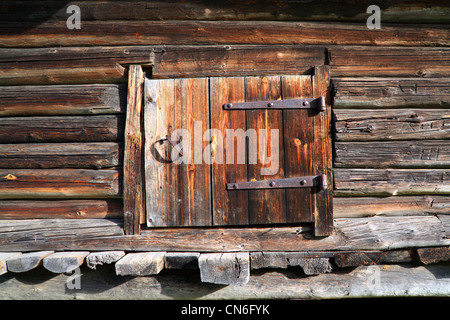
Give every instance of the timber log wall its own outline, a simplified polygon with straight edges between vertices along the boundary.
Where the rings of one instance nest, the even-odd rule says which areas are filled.
[[[204,1],[170,2],[87,1],[81,3],[81,29],[69,30],[66,25],[68,1],[4,1],[0,14],[0,217],[0,243],[4,251],[14,250],[75,249],[86,236],[86,247],[96,248],[95,237],[123,235],[121,229],[115,226],[123,219],[122,196],[123,149],[128,65],[141,64],[149,78],[290,74],[308,74],[316,65],[329,65],[333,97],[334,161],[334,217],[338,235],[305,246],[313,250],[381,249],[448,245],[450,204],[450,9],[440,1],[429,1],[425,12],[421,1],[404,2],[380,1],[382,13],[381,30],[369,30],[366,25],[368,1],[331,1],[319,6],[317,1],[268,1],[263,5],[223,1],[210,5]],[[126,249],[144,250],[155,236],[161,243],[153,248],[164,250],[164,238],[144,233],[144,237],[132,242],[103,241],[99,249],[112,248],[119,242]],[[368,239],[360,239],[351,227],[363,226]],[[418,235],[402,240],[408,228],[419,231]],[[282,251],[285,244],[289,251],[289,237],[276,248]],[[346,235],[345,245],[335,237]],[[384,235],[385,243],[374,241]],[[166,244],[169,248],[173,243],[169,238]],[[231,243],[227,250],[237,250]]]

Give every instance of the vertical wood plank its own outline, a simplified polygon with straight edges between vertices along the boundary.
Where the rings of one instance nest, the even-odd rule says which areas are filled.
[[[332,205],[333,207],[332,196],[332,185],[333,181],[332,174],[332,161],[331,138],[331,113],[329,83],[329,67],[325,66],[315,67],[315,73],[313,77],[313,98],[317,98],[321,96],[325,96],[326,104],[326,111],[318,114],[314,116],[314,137],[313,164],[315,175],[319,175],[326,174],[328,187],[324,190],[317,190],[315,197],[315,206],[314,210],[315,218],[315,236],[326,236],[332,233],[333,226]]]
[[[313,175],[313,157],[314,121],[313,119],[316,111],[311,109],[299,109],[295,110],[283,110],[284,137],[285,157],[284,162],[286,178]],[[298,188],[296,189],[286,189],[286,222],[310,222],[314,221],[313,210],[313,188]],[[301,75],[299,76],[282,76],[281,79],[283,99],[310,98],[312,94],[311,81],[311,76],[307,75]]]
[[[226,184],[233,182],[242,182],[247,181],[247,151],[245,137],[242,139],[246,130],[245,115],[245,110],[224,110],[223,105],[227,103],[241,102],[245,101],[244,86],[244,77],[217,77],[215,78],[210,78],[210,96],[211,128],[217,128],[222,134],[222,154],[215,154],[221,157],[222,164],[215,161],[212,164],[212,185],[213,207],[213,221],[214,225],[243,225],[248,224],[248,190],[235,191],[226,190]]]
[[[129,68],[128,89],[125,131],[124,164],[123,190],[124,206],[124,227],[126,235],[136,234],[140,234],[140,224],[143,220],[145,215],[144,202],[143,173],[142,171],[143,165],[142,153],[143,151],[143,140],[141,127],[142,113],[142,86],[144,79],[144,74],[140,65],[131,65]]]
[[[203,134],[209,129],[208,78],[199,78],[197,79],[153,80],[146,81],[145,131],[146,138],[145,156],[147,203],[147,225],[152,227],[175,226],[202,226],[211,225],[211,206],[210,169],[209,165],[203,161],[202,151],[207,143],[203,141]],[[183,150],[182,157],[176,154],[172,156],[173,146],[165,139],[168,134]],[[200,159],[196,158],[196,152],[200,152]]]
[[[251,129],[255,129],[258,137],[258,151],[257,164],[252,164],[248,163],[248,181],[255,180],[262,180],[284,178],[284,163],[283,131],[282,110],[263,110],[257,109],[255,110],[246,110],[246,122],[247,130]],[[285,190],[281,189],[273,189],[269,190],[249,190],[249,220],[250,224],[260,224],[283,223],[286,221],[285,212]],[[246,101],[275,100],[281,99],[281,85],[279,76],[273,76],[269,77],[246,77]],[[261,167],[267,167],[271,164],[263,165],[264,157],[271,156],[270,151],[272,143],[270,134],[272,129],[279,130],[279,148],[278,152],[279,158],[278,162],[279,166],[278,170],[275,174],[265,175],[261,175]],[[267,142],[263,143],[260,139],[259,134],[260,129],[265,130],[267,134]],[[260,150],[266,148],[265,156],[261,157]]]

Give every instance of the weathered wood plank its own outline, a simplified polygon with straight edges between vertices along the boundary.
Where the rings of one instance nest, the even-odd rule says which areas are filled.
[[[0,86],[0,96],[2,103],[0,107],[0,116],[23,116],[64,115],[81,115],[112,114],[124,112],[125,108],[126,87],[122,85],[106,84],[97,84],[93,85],[64,85],[42,86]],[[4,85],[8,80],[3,74],[0,81]],[[70,118],[74,121],[79,120],[89,121],[87,118]],[[23,70],[23,76],[27,78],[29,70]],[[53,119],[45,118],[45,122],[49,122]],[[7,124],[7,122],[2,122],[2,127]],[[46,123],[38,123],[43,127]],[[97,118],[100,123],[102,118]],[[70,123],[76,127],[75,123]],[[10,62],[16,64],[18,62]],[[22,53],[27,50],[22,50]],[[68,72],[66,67],[65,72]]]
[[[450,171],[446,169],[348,169],[344,169],[338,168],[334,170],[335,185],[334,194],[340,196],[350,195],[353,196],[371,196],[412,195],[435,194],[450,194]]]
[[[314,128],[314,136],[312,152],[314,161],[313,165],[313,169],[316,176],[321,175],[326,175],[327,187],[322,190],[318,190],[315,195],[314,214],[314,231],[316,236],[326,236],[331,234],[333,229],[333,176],[332,165],[333,159],[332,152],[331,121],[332,117],[331,110],[331,99],[329,86],[330,82],[329,67],[325,66],[315,68],[315,75],[312,78],[312,84],[313,98],[318,98],[322,96],[325,98],[326,108],[325,112],[320,112],[313,118]]]
[[[301,0],[287,1],[279,0],[267,1],[263,3],[255,2],[250,4],[228,0],[224,1],[197,1],[187,3],[183,1],[153,1],[149,2],[137,1],[84,1],[79,4],[82,21],[127,20],[231,20],[236,21],[243,20],[316,21],[331,21],[366,22],[369,15],[365,12],[371,1],[361,1],[357,3],[348,0],[344,1],[328,1],[325,6],[315,2]],[[382,0],[376,2],[382,11],[383,16],[382,21],[388,23],[450,23],[450,10],[441,0],[434,0],[425,2],[417,0],[406,2],[402,1]],[[66,9],[69,4],[64,4],[53,1],[22,1],[18,3],[14,1],[4,1],[4,9],[0,16],[2,21],[60,21],[68,19]]]
[[[121,259],[121,258],[125,256],[125,252],[123,251],[104,251],[102,252],[94,252],[89,254],[86,258],[86,263],[89,268],[94,269],[99,265],[110,264],[114,263]]]
[[[198,259],[201,253],[191,252],[170,252],[165,255],[164,260],[165,260],[164,264],[166,269],[198,269]]]
[[[313,237],[310,231],[300,227],[287,227],[219,228],[157,228],[142,231],[141,235],[131,236],[123,236],[121,225],[116,222],[103,219],[67,219],[55,220],[51,219],[21,220],[0,220],[0,243],[3,251],[72,250],[81,250],[102,251],[113,250],[136,251],[159,251],[182,252],[240,252],[263,251],[297,251],[364,250],[390,250],[417,247],[449,246],[450,242],[447,236],[448,229],[437,216],[415,216],[385,217],[380,216],[365,218],[336,218],[334,234],[324,238]]]
[[[50,142],[54,143],[69,142],[110,142],[123,141],[124,127],[125,120],[123,116],[119,115],[102,115],[98,116],[65,116],[37,117],[33,116],[19,117],[8,117],[0,118],[0,143],[35,143]],[[23,110],[23,114],[27,114],[29,111],[33,112],[33,110]]]
[[[119,172],[115,170],[64,169],[0,169],[0,199],[14,199],[59,198],[104,198],[119,197],[121,194],[121,177]]]
[[[241,252],[237,253],[213,253],[201,254],[198,260],[201,281],[209,283],[228,285],[242,286],[246,285],[250,278],[250,262],[249,253]]]
[[[335,92],[333,104],[334,108],[378,108],[401,107],[427,107],[448,106],[450,103],[450,78],[423,78],[419,79],[403,78],[397,78],[393,79],[385,78],[333,78],[333,88]]]
[[[284,269],[290,266],[305,266],[306,269],[305,273],[312,274],[307,261],[312,262],[312,259],[320,259],[322,260],[317,260],[318,264],[325,268],[321,270],[328,272],[327,270],[331,270],[331,265],[329,265],[329,258],[333,258],[334,254],[333,252],[329,252],[323,251],[325,252],[250,252],[251,264],[251,269],[272,268],[282,268]]]
[[[450,247],[435,247],[433,248],[418,248],[417,251],[418,256],[421,262],[425,264],[436,263],[442,261],[446,261],[450,260]]]
[[[137,65],[131,65],[129,69],[128,91],[125,130],[124,155],[123,168],[123,180],[124,224],[125,234],[140,234],[140,224],[145,221],[145,194],[143,176],[143,171],[144,162],[143,155],[144,141],[142,124],[143,120],[143,106],[142,108],[143,92],[144,74],[141,66]]]
[[[8,271],[18,273],[26,272],[35,268],[42,264],[44,258],[54,253],[54,251],[41,251],[37,252],[25,253],[15,257],[10,258],[6,261],[7,265]]]
[[[398,263],[411,262],[413,259],[413,255],[412,250],[394,250],[392,251],[363,251],[341,252],[336,252],[334,255],[334,262],[339,268],[360,266],[377,265],[385,263]]]
[[[209,156],[202,153],[206,145],[204,138],[210,142],[211,138],[207,131],[209,127],[208,96],[208,78],[190,78],[171,80],[146,80],[145,109],[145,163],[146,185],[147,225],[156,227],[171,226],[200,226],[211,225],[212,221],[211,212],[210,165],[203,160],[209,160]],[[167,134],[184,151],[181,155],[166,139]]]
[[[450,60],[449,56],[450,48],[400,47],[399,46],[381,47],[355,46],[329,46],[328,48],[331,70],[331,77],[354,77],[358,75],[366,77],[450,77]]]
[[[450,215],[445,215],[439,214],[441,215],[437,215],[437,216],[441,222],[444,228],[447,240],[448,239],[450,239]]]
[[[418,140],[416,141],[389,141],[377,142],[373,141],[369,142],[335,142],[335,148],[334,167],[337,168],[450,168],[450,140]]]
[[[213,225],[243,225],[248,224],[249,220],[248,211],[248,191],[244,190],[237,192],[230,191],[225,189],[226,183],[247,181],[247,158],[245,138],[241,140],[238,135],[240,129],[246,131],[246,110],[224,110],[223,105],[227,103],[245,102],[245,77],[213,77],[209,79],[210,87],[209,97],[210,97],[211,128],[216,128],[223,134],[222,141],[218,141],[218,137],[216,137],[218,146],[222,145],[223,155],[215,154],[214,161],[211,166],[212,174],[212,185]],[[237,137],[231,136],[230,132],[234,132]]]
[[[306,275],[315,275],[320,274],[327,273],[331,272],[333,268],[328,258],[317,258],[314,257],[310,258],[294,258],[290,259],[290,266],[300,266],[303,270]]]
[[[7,265],[6,261],[11,258],[16,257],[21,255],[21,252],[0,252],[0,275],[7,273]]]
[[[378,216],[412,216],[446,214],[450,214],[450,196],[430,195],[418,195],[416,196],[401,196],[379,197],[334,197],[333,202],[334,210],[333,215],[337,218],[350,218]]]
[[[142,276],[158,274],[164,267],[164,257],[167,252],[144,252],[142,253],[130,253],[126,255],[115,264],[116,274],[123,276],[127,275],[138,276]]]
[[[305,46],[291,45],[287,46],[271,45],[248,46],[244,45],[232,45],[228,43],[223,46],[174,46],[154,47],[154,64],[152,68],[152,76],[156,78],[171,78],[201,76],[215,77],[220,76],[240,76],[294,74],[311,74],[311,69],[316,65],[322,65],[326,63],[326,52],[324,46]],[[276,65],[272,61],[277,61]]]
[[[0,203],[0,219],[88,219],[115,219],[123,217],[123,206],[121,200],[2,200]]]
[[[78,168],[97,169],[114,168],[122,165],[122,151],[119,144],[111,142],[104,142],[100,143],[44,143],[22,144],[4,144],[0,145],[0,168],[7,169],[40,169],[63,168]]]
[[[82,29],[68,30],[65,19],[64,21],[45,22],[35,25],[29,22],[4,23],[0,25],[0,47],[33,47],[109,45],[113,43],[117,45],[156,45],[167,44],[190,45],[223,44],[333,44],[344,45],[386,45],[419,46],[445,46],[449,44],[449,32],[447,28],[436,25],[426,27],[426,32],[417,25],[394,25],[384,24],[382,28],[373,33],[365,24],[335,23],[259,21],[145,21],[84,21]],[[332,41],[329,34],[334,34]]]
[[[73,271],[79,267],[84,263],[85,257],[90,253],[85,251],[78,251],[74,252],[57,252],[45,257],[43,260],[43,266],[48,270],[54,273],[69,273]]]
[[[248,160],[254,155],[258,161],[248,161],[247,170],[247,181],[255,181],[271,179],[280,179],[285,177],[284,170],[284,152],[283,125],[282,110],[264,110],[257,109],[253,110],[246,110],[245,118],[247,130],[254,130],[258,136],[257,141],[257,148],[250,151],[250,146],[255,143],[249,143]],[[249,224],[286,223],[285,190],[283,189],[248,190],[248,208]],[[267,77],[247,77],[245,85],[245,101],[258,101],[277,100],[281,98],[281,78],[278,76],[269,76]],[[259,136],[261,131],[265,132],[266,136],[266,141]],[[272,136],[272,131],[277,132],[277,135]],[[272,153],[272,150],[277,150],[278,152]],[[259,156],[256,157],[256,149]],[[278,145],[278,149],[273,147]]]
[[[334,109],[336,119],[335,124],[335,136],[337,141],[368,141],[403,140],[449,139],[450,134],[449,109],[385,109],[381,110],[367,109],[362,110],[352,109]]]

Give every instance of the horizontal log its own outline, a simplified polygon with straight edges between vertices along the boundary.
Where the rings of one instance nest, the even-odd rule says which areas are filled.
[[[77,169],[0,169],[0,199],[8,199],[65,198],[104,198],[119,197],[121,194],[121,180],[120,173],[115,170],[99,170]]]
[[[382,28],[375,32],[367,28],[366,24],[334,23],[259,21],[131,21],[84,21],[81,29],[67,29],[66,19],[62,21],[45,22],[35,25],[29,22],[3,22],[0,26],[0,47],[37,47],[109,45],[113,43],[118,46],[125,45],[184,45],[251,44],[277,44],[281,45],[304,44],[369,45],[431,46],[444,46],[449,45],[450,34],[447,27],[436,25],[406,25],[384,24]],[[334,38],[329,39],[332,33]]]
[[[450,260],[450,247],[435,247],[433,248],[418,248],[417,250],[418,256],[421,262],[425,264],[436,263],[442,261],[446,261]]]
[[[385,263],[395,263],[402,262],[400,263],[411,262],[413,259],[413,255],[412,250],[395,250],[391,251],[364,251],[342,252],[336,252],[334,255],[334,263],[339,267],[349,267],[373,265],[377,265]]]
[[[82,270],[81,285],[82,290],[71,290],[67,288],[68,275],[62,274],[49,276],[49,272],[44,269],[38,271],[12,276],[4,275],[0,282],[0,290],[4,299],[13,300],[27,300],[31,299],[42,300],[135,300],[146,299],[157,300],[153,304],[146,301],[146,305],[157,307],[163,306],[167,317],[175,317],[180,314],[181,308],[174,308],[172,303],[163,301],[169,298],[183,300],[189,299],[226,300],[246,300],[335,299],[340,299],[342,305],[344,298],[357,298],[390,297],[399,297],[410,298],[407,304],[400,302],[408,299],[395,299],[396,307],[401,306],[403,312],[410,315],[417,312],[417,308],[411,308],[411,302],[417,306],[418,299],[410,299],[415,297],[421,298],[425,306],[442,305],[442,297],[450,296],[450,266],[446,263],[424,266],[419,266],[409,263],[398,265],[386,264],[378,266],[362,266],[343,272],[330,273],[307,277],[293,269],[270,271],[253,270],[248,283],[244,287],[207,285],[201,281],[197,270],[166,273],[147,277],[123,277],[114,275],[114,266],[108,266],[95,270],[88,269]],[[284,317],[287,312],[284,304],[266,302],[271,316]],[[210,305],[217,308],[220,302],[215,300],[212,304],[200,301],[196,304],[191,302],[192,306],[201,306]],[[117,313],[117,308],[105,308],[104,314],[112,316]],[[293,303],[287,303],[288,309],[297,308],[298,300]],[[432,303],[432,299],[423,299],[425,297],[438,297],[439,304]],[[378,306],[385,301],[371,299],[375,303],[367,305]],[[354,305],[355,300],[347,300],[349,307]],[[309,305],[317,305],[316,300]],[[224,301],[222,305],[225,306],[228,301]]]
[[[446,106],[450,105],[450,78],[423,78],[419,79],[401,78],[390,79],[388,78],[333,78],[333,85],[334,95],[333,106],[336,108],[378,108],[401,107],[429,107]]]
[[[335,117],[335,137],[337,141],[367,141],[400,140],[450,139],[450,117],[448,109],[385,109],[381,110],[367,109],[334,109]]]
[[[82,115],[123,113],[126,108],[126,86],[109,84],[107,85],[98,84],[94,85],[64,85],[42,86],[0,86],[0,98],[2,102],[0,106],[0,116],[16,116],[65,115]],[[30,83],[30,70],[25,67],[21,69],[20,63],[12,61],[8,63],[16,65],[16,72],[21,72],[23,77],[27,79],[23,83]],[[15,82],[8,78],[6,74],[2,73],[0,80],[0,84],[14,84]],[[37,59],[34,63],[41,74],[45,71],[45,67],[41,65],[42,61]],[[67,78],[73,77],[71,68],[62,68]],[[80,78],[87,75],[86,69],[74,78]],[[7,63],[0,63],[1,68],[7,67]],[[7,126],[7,122],[2,122],[1,128]],[[47,118],[44,122],[51,122],[51,119]],[[51,75],[57,75],[50,70]],[[41,126],[45,126],[45,123],[40,123]],[[22,50],[22,53],[27,52],[27,50]],[[2,54],[2,50],[0,50],[0,57]],[[74,122],[77,118],[72,118]],[[96,121],[101,121],[99,117]],[[80,120],[85,118],[78,118]],[[75,123],[72,124],[77,127]]]
[[[54,116],[10,117],[0,118],[0,143],[8,143],[65,142],[110,142],[123,141],[125,121],[123,115],[99,115],[97,116]]]
[[[255,75],[300,74],[311,73],[312,67],[326,64],[326,52],[324,47],[318,46],[298,46],[294,45],[286,46],[246,46],[227,45],[223,46],[167,46],[154,48],[155,57],[152,69],[152,78],[171,78],[201,76],[244,76]]]
[[[356,3],[349,0],[344,1],[332,0],[321,6],[321,2],[300,0],[288,1],[272,0],[261,3],[256,1],[250,2],[242,2],[229,0],[221,1],[198,1],[155,1],[148,2],[138,1],[84,1],[76,4],[80,7],[81,21],[128,20],[252,20],[334,21],[365,22],[370,15],[366,13],[367,7],[373,2],[367,1],[360,1]],[[382,12],[382,22],[405,23],[450,23],[450,9],[441,1],[435,0],[424,2],[419,0],[404,2],[388,0],[376,1]],[[18,3],[14,1],[4,1],[0,21],[60,21],[66,20],[68,16],[66,9],[72,3],[63,3],[55,1],[22,1]]]
[[[103,219],[67,219],[55,220],[51,219],[19,220],[0,220],[0,244],[3,251],[66,250],[106,251],[113,250],[136,251],[201,252],[299,251],[362,250],[390,250],[417,247],[446,246],[450,245],[450,240],[446,238],[446,231],[441,220],[435,216],[377,217],[364,218],[335,218],[335,232],[330,236],[316,239],[310,232],[302,231],[301,227],[285,227],[219,228],[159,228],[142,231],[140,235],[122,236],[123,232],[121,225],[116,222]]]
[[[414,141],[389,141],[377,142],[373,141],[369,142],[335,142],[335,151],[334,166],[337,168],[450,168],[450,140],[418,140]]]
[[[412,216],[444,214],[450,214],[450,196],[428,195],[423,195],[419,196],[402,196],[380,197],[334,197],[333,202],[333,216],[336,218],[351,218],[377,216]]]
[[[123,217],[123,205],[121,200],[2,200],[0,203],[0,219],[119,219]]]
[[[442,169],[345,169],[338,168],[334,170],[334,194],[337,196],[375,196],[408,195],[439,194],[450,194],[450,170]]]
[[[0,168],[7,169],[37,169],[60,168],[77,168],[100,169],[118,167],[122,165],[122,150],[118,143],[108,142],[100,143],[42,143],[24,144],[6,144],[0,145]]]
[[[328,46],[331,69],[330,77],[356,77],[356,76],[369,77],[450,77],[450,48],[401,47],[397,46],[384,47],[354,46]]]

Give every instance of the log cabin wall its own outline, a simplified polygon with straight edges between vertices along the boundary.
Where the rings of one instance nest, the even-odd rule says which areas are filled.
[[[366,26],[368,1],[355,2],[279,1],[250,2],[220,1],[165,2],[89,1],[80,3],[61,1],[6,1],[2,4],[0,28],[0,217],[7,231],[14,226],[15,234],[4,235],[1,241],[4,250],[41,249],[51,247],[63,250],[68,247],[56,242],[62,235],[72,240],[88,232],[87,239],[101,235],[120,236],[123,213],[122,195],[123,147],[126,105],[128,66],[135,64],[142,66],[148,77],[161,78],[291,74],[310,74],[314,66],[329,64],[334,114],[334,216],[337,228],[350,234],[352,225],[372,224],[388,229],[372,230],[363,246],[358,242],[354,249],[387,249],[398,239],[386,237],[386,243],[377,243],[377,232],[385,234],[410,226],[414,229],[427,228],[429,221],[432,231],[422,229],[412,241],[406,240],[396,247],[437,246],[448,244],[449,230],[446,215],[450,213],[449,103],[450,99],[450,8],[442,1],[432,0],[425,5],[420,1],[379,1],[381,10],[381,29],[371,30]],[[23,236],[34,222],[37,229],[51,225],[54,239],[41,239],[40,246],[34,248]],[[81,10],[81,29],[69,29],[66,23],[69,4],[79,5]],[[333,238],[305,248],[330,250],[353,248],[351,244],[342,245]],[[125,248],[142,250],[154,239],[149,235],[142,243],[126,244]],[[101,249],[115,247],[113,242],[103,242]],[[283,241],[274,249],[283,250]]]

